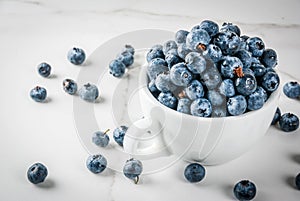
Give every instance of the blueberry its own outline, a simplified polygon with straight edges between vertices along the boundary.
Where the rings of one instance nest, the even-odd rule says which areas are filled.
[[[213,107],[211,117],[225,117],[227,116],[227,112],[226,107],[225,107],[219,106],[221,107]]]
[[[156,58],[152,60],[148,63],[147,69],[147,73],[149,77],[151,80],[156,78],[158,74],[165,72],[167,72],[169,70],[167,66],[168,65],[166,61],[164,59],[158,58]]]
[[[263,107],[265,100],[264,102],[264,98],[258,90],[257,88],[254,92],[247,97],[247,108],[250,110],[257,110]]]
[[[166,41],[163,45],[163,53],[166,55],[168,52],[169,51],[172,49],[177,49],[177,45],[175,41],[173,40],[170,40]]]
[[[205,20],[201,22],[199,27],[207,32],[211,37],[215,35],[219,32],[219,28],[218,24],[210,20]]]
[[[176,109],[177,107],[177,98],[170,92],[161,92],[158,97],[159,98],[157,98],[159,102],[168,107],[172,109]]]
[[[38,102],[42,102],[46,99],[47,95],[47,90],[43,87],[37,86],[30,91],[30,96],[34,101]]]
[[[153,59],[157,58],[161,58],[164,59],[165,57],[163,51],[163,46],[161,45],[156,45],[152,47],[149,51],[146,56],[147,62],[149,62]]]
[[[124,137],[128,128],[127,126],[121,126],[117,128],[113,131],[113,137],[114,139],[117,143],[118,144],[121,146],[123,146]]]
[[[188,98],[192,100],[193,100],[204,97],[204,89],[201,83],[197,80],[192,80],[189,85],[185,88],[185,93]]]
[[[113,76],[118,78],[123,76],[125,72],[126,67],[124,63],[122,61],[115,59],[116,60],[112,60],[109,65],[109,70],[110,74],[114,75]]]
[[[199,99],[194,100],[191,105],[190,109],[193,116],[205,117],[209,117],[210,116],[212,112],[212,108],[211,104],[208,99],[203,98],[199,98]]]
[[[96,174],[103,172],[106,169],[107,165],[107,161],[105,157],[99,154],[95,155],[91,155],[87,158],[86,163],[87,168],[93,173]]]
[[[211,63],[206,60],[207,61],[207,65],[206,69],[201,75],[201,80],[202,84],[206,86],[206,88],[210,90],[214,89],[222,82],[222,78],[219,72],[215,66]]]
[[[245,68],[249,68],[251,66],[252,62],[252,58],[251,53],[244,49],[242,49],[238,51],[235,55],[235,57],[239,58],[242,63],[243,63],[243,67]]]
[[[170,78],[173,83],[178,86],[186,86],[190,83],[193,78],[192,74],[187,68],[185,64],[185,63],[181,62],[183,63],[179,63],[173,66],[170,71]]]
[[[222,51],[224,55],[233,55],[239,50],[240,44],[240,39],[236,33],[230,31],[226,31],[224,32],[220,32],[215,36],[213,40],[213,44],[217,45]]]
[[[38,68],[38,72],[40,76],[41,75],[43,77],[48,77],[51,73],[51,67],[48,63],[42,62],[44,63],[39,64],[37,68]]]
[[[238,77],[235,81],[235,85],[237,92],[238,92],[243,95],[246,96],[251,94],[256,90],[257,86],[257,82],[255,76],[249,73],[244,73],[244,76],[242,77]]]
[[[209,44],[206,49],[203,53],[203,55],[208,57],[209,58],[214,62],[216,63],[220,61],[221,60],[223,56],[222,51],[219,47],[213,44]]]
[[[256,78],[257,77],[262,77],[267,71],[267,69],[261,64],[252,64],[251,68],[250,68],[253,72]]]
[[[277,73],[273,72],[268,72],[262,77],[261,82],[261,84],[264,89],[268,92],[272,92],[276,90],[278,87],[280,83],[280,79]]]
[[[74,47],[70,50],[69,51],[67,57],[70,62],[75,65],[79,65],[83,63],[86,57],[85,53],[83,49]]]
[[[261,56],[260,60],[263,65],[265,65],[265,67],[270,68],[274,68],[277,64],[277,52],[276,54],[275,50],[271,49],[265,49],[263,52],[262,56]]]
[[[192,31],[187,35],[186,39],[186,43],[188,48],[195,51],[202,51],[206,50],[206,47],[209,43],[211,39],[211,38],[208,33],[204,30],[203,29],[200,29]]]
[[[78,88],[77,84],[74,80],[70,79],[64,79],[63,82],[63,90],[67,93],[71,95],[73,95],[77,92],[77,88]]]
[[[220,30],[221,31],[230,31],[235,33],[236,34],[238,35],[236,36],[240,36],[241,32],[239,27],[238,26],[231,23],[224,22],[222,25],[222,26]]]
[[[241,41],[240,46],[240,50],[242,50],[243,49],[248,51],[249,49],[247,42],[247,41],[249,38],[250,37],[246,35],[242,35],[240,38]]]
[[[133,56],[135,53],[135,48],[134,50],[133,46],[126,44],[122,51],[123,52],[130,52]]]
[[[201,165],[197,163],[191,163],[186,167],[184,171],[184,175],[187,180],[188,181],[192,183],[200,182],[200,181],[204,179],[205,175],[206,172],[204,167]]]
[[[229,98],[227,102],[227,111],[228,111],[230,115],[236,116],[242,114],[246,111],[247,107],[247,102],[244,96],[240,95],[236,95],[236,96]]]
[[[300,98],[300,87],[299,83],[295,81],[290,81],[292,82],[287,82],[283,87],[283,91],[286,96],[290,98],[295,99]]]
[[[191,72],[195,74],[199,74],[203,72],[206,68],[206,61],[200,53],[194,52],[190,52],[185,58],[185,62],[187,67]]]
[[[164,73],[159,74],[156,79],[155,81],[155,85],[157,88],[159,90],[163,92],[174,91],[177,87],[171,82],[170,78],[170,74],[168,72],[164,72]]]
[[[128,160],[127,160],[123,168],[123,172],[126,177],[130,179],[135,181],[136,185],[138,183],[140,174],[141,174],[143,170],[143,166],[141,161],[140,161],[136,159],[132,158]]]
[[[262,95],[264,102],[266,102],[268,98],[268,94],[267,93],[261,86],[257,86],[256,92],[260,94],[261,97]]]
[[[83,86],[83,87],[79,89],[79,92],[78,93],[81,99],[82,99],[89,102],[93,102],[98,98],[99,94],[99,92],[97,86],[89,83],[88,83],[84,85]]]
[[[300,172],[295,178],[295,183],[298,190],[300,190]]]
[[[187,54],[193,51],[189,49],[185,43],[180,43],[182,44],[178,44],[178,50],[177,48],[178,55],[180,58],[184,60]]]
[[[120,53],[117,57],[116,59],[120,61],[127,67],[128,67],[132,65],[134,61],[134,57],[133,56],[129,51],[125,51],[125,52]]]
[[[226,101],[226,97],[219,92],[215,90],[209,90],[207,93],[207,98],[210,102],[212,106],[218,106],[222,105],[223,102]]]
[[[34,184],[43,183],[48,174],[48,170],[47,170],[46,166],[40,163],[36,163],[29,167],[29,168],[27,172],[27,177],[30,182]]]
[[[254,57],[258,57],[262,56],[263,52],[264,52],[265,46],[264,42],[258,37],[252,37],[247,40],[248,47],[249,45],[249,50],[252,54]]]
[[[102,147],[106,147],[109,143],[109,139],[110,141],[108,134],[107,136],[107,132],[109,132],[109,129],[108,129],[104,132],[100,131],[94,132],[92,138],[92,142],[98,146]]]
[[[222,62],[220,67],[220,71],[223,77],[226,78],[234,78],[237,73],[236,69],[242,69],[243,71],[243,64],[240,59],[236,57],[226,56]]]
[[[282,131],[289,132],[297,130],[299,127],[299,120],[297,116],[291,113],[286,113],[284,114],[280,117],[279,124]]]
[[[175,64],[183,62],[183,60],[179,57],[176,49],[173,49],[169,51],[168,52],[165,56],[165,61],[167,62],[169,70],[170,69],[175,65]]]
[[[178,100],[177,111],[182,113],[189,114],[190,114],[190,110],[191,100],[187,98],[182,98]]]
[[[278,124],[276,123],[279,122],[281,116],[281,112],[278,106],[277,108],[272,121],[271,124],[272,125]]]
[[[233,81],[230,79],[226,79],[224,80],[223,80],[219,88],[220,93],[226,96],[227,97],[231,97],[235,95],[235,90]]]
[[[157,88],[155,84],[155,79],[151,80],[148,84],[148,88],[149,90],[155,98],[157,98],[160,92]]]
[[[256,187],[254,183],[250,181],[246,180],[241,180],[243,181],[238,182],[234,187],[233,191],[235,196],[238,200],[243,201],[251,200],[255,197],[256,193]]]
[[[177,44],[181,44],[186,42],[186,38],[189,32],[185,30],[180,30],[176,32],[175,36],[175,40]]]

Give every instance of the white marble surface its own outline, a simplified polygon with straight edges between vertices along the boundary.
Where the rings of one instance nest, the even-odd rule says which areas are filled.
[[[279,68],[283,83],[289,80],[300,80],[299,60],[300,50],[300,24],[299,1],[253,1],[249,2],[237,1],[149,1],[64,1],[0,0],[0,16],[1,88],[0,113],[1,125],[0,156],[2,160],[0,168],[0,200],[116,200],[173,200],[233,200],[232,187],[238,180],[249,179],[255,182],[258,188],[258,193],[255,200],[272,201],[286,200],[293,201],[299,200],[300,192],[291,187],[291,180],[300,170],[300,130],[289,134],[284,133],[275,128],[270,128],[266,136],[252,149],[241,157],[224,165],[207,167],[207,178],[199,184],[193,185],[186,182],[182,175],[186,163],[179,161],[168,168],[154,174],[143,175],[139,184],[135,185],[118,172],[107,170],[101,175],[93,175],[84,167],[88,153],[78,137],[73,112],[73,97],[66,95],[61,88],[61,81],[66,77],[76,78],[83,68],[89,68],[89,63],[81,67],[74,66],[66,61],[66,52],[75,45],[84,48],[89,56],[101,44],[114,37],[130,31],[148,28],[176,31],[180,28],[188,29],[203,19],[211,19],[219,22],[230,21],[239,25],[244,33],[261,36],[268,46],[277,50],[279,57]],[[36,160],[45,163],[49,169],[49,176],[45,185],[37,187],[27,182],[26,175],[27,168]],[[38,104],[29,99],[28,91],[37,84],[47,86],[51,100],[45,104]],[[291,100],[281,95],[280,106],[283,112],[291,111],[300,116],[300,101]],[[37,75],[36,66],[43,61],[48,61],[53,67],[53,78],[45,79]],[[101,111],[101,104],[108,104],[100,101],[95,107],[97,121],[107,121],[106,127],[117,122],[108,122],[110,113]],[[125,78],[129,80],[128,85],[124,84],[125,96],[132,78]],[[133,79],[137,73],[133,70],[130,75]]]

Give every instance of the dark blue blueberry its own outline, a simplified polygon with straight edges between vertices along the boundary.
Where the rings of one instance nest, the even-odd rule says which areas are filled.
[[[261,63],[264,65],[266,66],[264,67],[270,68],[274,68],[277,64],[277,52],[276,54],[275,50],[271,49],[267,49],[265,50],[264,50],[262,55],[260,59]]]
[[[124,63],[122,61],[115,59],[116,60],[112,60],[109,65],[110,74],[114,75],[113,76],[118,78],[123,76],[125,72],[126,67]]]
[[[204,167],[201,165],[197,163],[191,163],[185,168],[184,173],[185,178],[190,182],[193,183],[199,182],[204,179],[205,175],[206,172]]]
[[[251,68],[250,68],[253,72],[256,78],[257,77],[262,77],[267,71],[267,69],[261,64],[252,64]]]
[[[248,39],[247,42],[249,48],[249,52],[251,52],[253,57],[258,57],[262,56],[263,52],[264,52],[265,46],[264,42],[258,37],[252,37]]]
[[[142,162],[136,159],[130,158],[132,159],[127,160],[123,168],[123,172],[126,177],[130,179],[135,181],[136,185],[138,183],[140,174],[142,173],[143,169],[143,167]]]
[[[130,45],[126,44],[122,51],[123,52],[130,52],[133,56],[135,53],[135,49]]]
[[[175,36],[175,40],[177,44],[181,44],[186,42],[186,38],[189,33],[188,31],[184,30],[180,30],[176,32]]]
[[[149,51],[146,56],[147,62],[149,62],[153,59],[156,58],[160,58],[164,59],[165,57],[163,51],[163,46],[161,45],[156,45],[152,47]]]
[[[179,63],[173,66],[170,71],[170,78],[173,83],[178,86],[186,86],[190,83],[193,78],[192,74],[188,69],[185,64],[185,63],[181,62],[183,63]]]
[[[243,180],[239,182],[234,186],[233,192],[236,198],[241,201],[246,201],[251,200],[255,197],[256,193],[256,187],[254,183],[250,181],[246,180]]]
[[[219,107],[213,107],[213,108],[212,112],[211,117],[226,117],[227,115],[227,111],[226,106],[224,107],[225,106],[221,106]]]
[[[171,82],[170,78],[170,74],[167,72],[165,72],[160,74],[156,77],[155,84],[156,88],[162,92],[166,92],[173,91],[178,87],[176,86]]]
[[[249,47],[248,46],[247,41],[249,37],[250,36],[244,35],[240,37],[241,42],[240,45],[240,49],[242,50],[243,49],[248,51]]]
[[[242,49],[238,51],[235,55],[235,57],[239,58],[242,63],[243,63],[243,67],[245,68],[249,68],[251,66],[252,62],[252,58],[251,53],[244,49]]]
[[[125,51],[121,53],[115,58],[120,61],[127,67],[131,66],[133,64],[134,60],[134,58],[132,54],[128,51]]]
[[[221,75],[218,70],[213,63],[212,63],[207,60],[206,59],[207,65],[206,70],[202,73],[200,77],[201,79],[202,84],[206,86],[206,88],[210,90],[214,89],[222,82],[222,78]]]
[[[219,88],[220,93],[226,96],[227,97],[231,97],[235,95],[235,90],[233,81],[230,79],[226,79],[224,80],[223,80]]]
[[[197,80],[192,80],[189,85],[185,88],[185,93],[188,98],[192,100],[199,99],[197,98],[202,98],[204,95],[204,89],[201,83]]]
[[[235,32],[233,33],[237,34],[237,36],[240,36],[241,32],[239,27],[238,26],[231,23],[224,22],[222,25],[221,29],[219,30],[223,32],[228,31]]]
[[[30,96],[34,101],[38,102],[42,102],[46,99],[47,95],[47,90],[43,87],[37,86],[30,91]]]
[[[190,114],[190,110],[191,100],[187,98],[182,98],[178,100],[177,111],[182,113],[189,114]]]
[[[240,95],[238,95],[233,97],[232,97],[228,99],[227,104],[227,110],[229,114],[235,116],[243,114],[246,111],[247,107],[247,102],[244,96]]]
[[[222,50],[217,46],[213,44],[209,44],[206,49],[203,53],[203,55],[208,57],[209,58],[214,62],[216,63],[220,61],[223,57]]]
[[[236,74],[236,69],[240,68],[243,69],[243,64],[239,58],[235,57],[234,57],[229,56],[225,57],[221,64],[220,68],[222,76],[225,78],[234,78]]]
[[[38,65],[38,71],[39,75],[41,75],[43,77],[48,77],[51,73],[51,66],[47,63],[44,62]]]
[[[286,113],[284,114],[280,117],[279,124],[282,131],[289,132],[297,130],[299,127],[299,120],[297,116],[291,113]]]
[[[118,144],[121,146],[123,146],[124,137],[128,128],[127,126],[121,126],[117,128],[113,131],[113,137],[114,139],[117,143]]]
[[[300,190],[300,172],[295,178],[295,184],[298,190]]]
[[[185,58],[185,62],[187,67],[191,72],[195,74],[199,74],[203,72],[206,68],[206,61],[200,53],[196,52],[190,52]]]
[[[147,73],[150,79],[151,80],[156,78],[160,73],[167,72],[169,70],[167,66],[168,66],[167,62],[164,59],[160,58],[156,58],[152,60],[148,63],[147,69]]]
[[[283,87],[283,91],[286,96],[290,98],[295,99],[300,98],[300,86],[298,82],[294,81],[289,81],[291,82],[287,82]]]
[[[99,91],[96,85],[95,85],[88,83],[84,85],[83,86],[83,87],[79,89],[78,93],[81,99],[82,99],[89,102],[93,102],[97,99],[99,95]]]
[[[215,35],[219,32],[219,28],[218,24],[210,20],[205,20],[200,23],[200,28],[205,30],[211,37]]]
[[[30,182],[34,184],[36,184],[44,182],[45,178],[47,177],[48,173],[46,166],[40,163],[36,163],[29,167],[29,168],[27,172],[27,177]]]
[[[277,73],[273,72],[268,72],[262,77],[261,82],[261,84],[264,89],[268,92],[272,92],[276,90],[278,87],[280,83],[280,79]]]
[[[70,62],[75,65],[79,65],[83,63],[86,57],[85,53],[83,49],[74,47],[70,50],[69,51],[67,57]]]
[[[151,80],[148,84],[148,88],[149,90],[155,98],[157,98],[160,92],[157,88],[155,84],[155,79]]]
[[[240,39],[236,33],[230,31],[226,31],[224,32],[220,32],[215,36],[213,40],[213,44],[217,45],[222,51],[224,55],[233,55],[239,50],[240,44]]]
[[[100,131],[94,132],[92,138],[92,142],[98,146],[102,147],[106,147],[109,143],[110,140],[108,134],[107,136],[107,132],[110,130],[108,129],[104,132]]]
[[[260,95],[262,94],[256,89],[254,92],[247,97],[247,106],[248,110],[257,110],[263,107],[265,100],[264,102],[264,97]]]
[[[207,93],[207,98],[210,102],[212,106],[219,106],[223,104],[226,101],[226,97],[219,92],[215,90],[209,90]]]
[[[157,98],[159,102],[168,107],[172,109],[176,109],[177,107],[177,98],[170,92],[161,92],[158,97],[159,98]]]
[[[261,96],[263,97],[264,101],[265,102],[266,102],[268,98],[268,94],[267,93],[261,86],[257,86],[256,93],[257,91],[260,95]]]
[[[187,35],[186,42],[188,48],[195,51],[202,51],[206,50],[206,47],[209,43],[211,39],[211,38],[208,33],[205,30],[201,29],[197,29],[199,30],[192,31]]]
[[[257,86],[257,82],[255,76],[249,73],[244,73],[244,76],[242,77],[238,77],[235,81],[235,85],[237,92],[238,92],[243,95],[246,96],[251,94],[256,90]]]
[[[169,51],[168,52],[165,56],[165,61],[167,62],[169,70],[170,69],[174,66],[172,65],[174,65],[178,63],[183,62],[183,60],[179,57],[176,49],[173,49]]]
[[[281,112],[278,106],[277,108],[272,121],[271,124],[272,125],[278,124],[276,123],[279,122],[281,116]]]
[[[180,58],[184,60],[187,54],[191,52],[192,50],[189,49],[185,43],[180,43],[182,44],[178,44],[178,50],[177,48],[178,55]]]
[[[63,82],[63,90],[67,93],[71,95],[74,95],[77,91],[78,87],[76,82],[74,80],[70,79],[64,79]]]
[[[163,45],[163,53],[166,55],[168,52],[169,51],[172,49],[177,49],[177,45],[175,41],[173,40],[170,40],[166,41]]]
[[[87,168],[93,173],[96,174],[103,172],[106,169],[107,165],[107,161],[105,157],[99,154],[95,155],[91,155],[87,158],[86,163]]]
[[[205,117],[209,117],[211,115],[212,111],[212,106],[209,100],[208,100],[204,98],[201,98],[194,100],[191,105],[190,110],[192,115],[194,116]]]

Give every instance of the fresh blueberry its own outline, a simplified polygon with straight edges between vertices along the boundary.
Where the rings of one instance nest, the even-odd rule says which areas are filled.
[[[117,57],[116,59],[120,61],[127,67],[128,67],[132,65],[134,61],[134,57],[133,56],[129,51],[125,51],[125,52],[120,53]]]
[[[164,72],[164,73],[159,74],[156,79],[155,81],[155,85],[159,91],[160,90],[162,92],[166,92],[173,91],[178,87],[172,83],[170,79],[170,74],[168,72]]]
[[[44,63],[39,64],[37,68],[38,68],[38,72],[40,76],[41,75],[43,77],[48,77],[51,73],[51,67],[48,63],[42,62]]]
[[[30,96],[34,101],[38,102],[42,102],[46,99],[47,95],[47,90],[43,87],[37,86],[30,91]]]
[[[215,90],[209,90],[207,93],[207,98],[210,102],[212,106],[218,106],[222,105],[225,100],[226,102],[226,97],[219,92]]]
[[[123,146],[124,137],[128,128],[127,126],[121,126],[117,128],[113,131],[113,137],[114,139],[117,143],[118,144],[121,146]]]
[[[138,183],[140,174],[141,174],[143,170],[143,166],[141,161],[140,161],[136,159],[132,158],[128,160],[127,160],[123,168],[123,172],[126,177],[130,179],[135,181],[136,185]]]
[[[126,67],[124,63],[121,61],[117,59],[113,60],[112,60],[109,65],[110,74],[114,75],[113,76],[118,78],[123,76],[125,72]]]
[[[108,134],[107,136],[107,132],[109,132],[109,129],[108,129],[104,132],[100,131],[94,132],[92,138],[92,142],[98,146],[102,147],[106,147],[109,143],[110,140]]]
[[[212,111],[212,107],[210,101],[204,98],[201,98],[194,100],[191,105],[190,109],[193,116],[205,117],[209,117],[211,115]]]
[[[239,58],[242,63],[243,63],[243,67],[245,68],[249,68],[251,66],[252,62],[252,58],[251,53],[244,49],[242,49],[238,51],[235,55],[235,57]]]
[[[187,98],[181,98],[178,100],[177,111],[179,112],[187,114],[190,114],[190,110],[191,100]]]
[[[175,41],[173,40],[170,40],[166,41],[163,45],[163,53],[166,55],[168,52],[169,51],[172,49],[177,49],[177,45]]]
[[[300,190],[300,172],[295,178],[295,183],[298,190]]]
[[[261,82],[261,84],[264,89],[268,92],[272,92],[276,90],[278,87],[280,83],[280,79],[277,73],[273,72],[268,72],[262,77]]]
[[[227,97],[231,97],[235,95],[235,90],[233,81],[230,79],[226,79],[224,80],[223,80],[219,88],[220,93],[226,96]]]
[[[272,121],[271,124],[272,125],[278,124],[276,123],[279,122],[281,116],[281,112],[278,106],[277,108]]]
[[[86,57],[85,53],[83,49],[74,47],[70,50],[69,51],[67,57],[70,62],[75,65],[79,65],[83,63]]]
[[[167,66],[168,65],[166,61],[164,59],[158,58],[156,58],[152,60],[148,63],[147,69],[147,73],[149,77],[151,80],[156,78],[160,73],[167,72],[169,70]]]
[[[163,46],[161,45],[156,45],[152,47],[149,51],[146,56],[147,62],[149,62],[153,59],[157,58],[161,58],[164,59],[165,57],[163,51]]]
[[[213,44],[209,44],[206,49],[203,53],[203,55],[211,59],[212,61],[216,63],[220,61],[221,60],[223,56],[222,51],[219,47]]]
[[[64,79],[63,82],[63,90],[67,93],[71,95],[73,95],[77,92],[77,88],[78,88],[77,84],[74,80],[70,79]]]
[[[148,88],[149,90],[155,98],[157,98],[160,92],[157,88],[155,84],[155,79],[151,80],[148,84]]]
[[[173,83],[178,86],[186,86],[190,83],[193,78],[192,74],[187,68],[185,64],[185,63],[181,62],[183,63],[179,63],[173,66],[170,71],[170,78]]]
[[[231,23],[226,23],[225,21],[222,25],[222,26],[220,30],[221,31],[230,31],[235,33],[236,34],[238,35],[236,36],[240,36],[241,32],[239,27],[238,26]]]
[[[264,100],[264,102],[266,102],[268,98],[268,94],[267,93],[261,86],[257,86],[256,91],[257,92],[261,95],[259,96],[262,96]]]
[[[243,64],[240,59],[236,57],[226,56],[222,62],[220,68],[221,73],[224,78],[234,78],[236,74],[238,77],[239,75],[237,70],[239,69],[243,70]]]
[[[284,132],[289,132],[297,130],[299,127],[299,120],[297,116],[291,113],[287,113],[283,114],[280,118],[279,123],[281,130],[286,131]]]
[[[250,110],[257,110],[263,107],[265,100],[264,102],[264,97],[262,96],[261,95],[257,88],[254,92],[247,97],[247,108]]]
[[[290,81],[292,82],[287,82],[283,87],[283,91],[286,96],[290,98],[295,99],[300,98],[300,87],[299,83],[295,81]]]
[[[208,33],[204,30],[203,29],[200,29],[192,31],[187,35],[186,39],[186,43],[188,48],[195,51],[202,51],[206,50],[206,47],[209,43],[211,39],[211,38]]]
[[[200,53],[196,52],[190,52],[185,58],[185,62],[187,67],[191,72],[195,74],[199,74],[203,72],[206,68],[206,61]]]
[[[175,36],[175,40],[177,44],[181,44],[186,42],[186,38],[189,33],[188,31],[184,30],[180,30],[176,32]]]
[[[251,200],[255,197],[256,193],[256,187],[254,183],[250,181],[246,180],[243,180],[239,182],[234,186],[233,192],[236,198],[241,201],[246,201]]]
[[[135,53],[135,48],[134,50],[133,46],[126,44],[122,51],[123,52],[130,52],[133,56]]]
[[[81,99],[82,99],[89,102],[93,102],[97,99],[99,95],[99,91],[96,85],[95,85],[88,83],[84,85],[83,86],[83,87],[79,89],[78,93]]]
[[[176,109],[177,107],[177,98],[170,92],[161,92],[158,97],[159,98],[157,98],[159,102],[168,107],[172,109]]]
[[[103,172],[106,169],[107,165],[107,161],[105,157],[99,154],[95,155],[91,155],[87,158],[86,163],[87,168],[93,173],[96,174]]]
[[[221,106],[219,107],[213,107],[213,108],[212,112],[211,117],[226,117],[227,115],[227,110],[225,105],[225,107]]]
[[[34,184],[36,184],[44,182],[45,178],[47,177],[48,173],[46,166],[40,163],[36,163],[29,167],[29,168],[27,172],[27,177],[30,182]]]
[[[240,50],[242,50],[243,49],[248,51],[249,47],[248,46],[247,41],[249,38],[250,37],[246,35],[242,35],[240,38],[241,41],[240,46]]]
[[[277,52],[276,54],[275,50],[271,49],[265,49],[262,54],[261,59],[260,58],[262,64],[266,66],[264,67],[270,68],[274,68],[277,64]]]
[[[238,92],[243,95],[246,96],[251,94],[256,90],[257,86],[257,82],[255,76],[249,73],[244,73],[244,76],[242,77],[238,77],[235,81],[235,85],[237,92]]]
[[[204,179],[205,175],[206,172],[204,167],[201,165],[197,163],[191,163],[186,167],[184,171],[184,175],[187,180],[188,181],[192,183],[200,182],[200,181]]]
[[[221,75],[218,70],[212,62],[209,62],[209,60],[206,60],[207,64],[206,66],[206,70],[202,73],[200,77],[201,77],[201,81],[203,85],[205,85],[207,89],[211,90],[216,88],[222,82],[222,78]]]
[[[235,33],[230,31],[226,31],[224,32],[220,32],[215,36],[213,40],[213,44],[217,45],[222,51],[224,55],[233,55],[239,50],[240,44],[241,43],[240,40],[239,36]]]
[[[258,57],[262,56],[263,52],[264,52],[265,46],[264,42],[258,37],[252,37],[248,39],[247,42],[249,49],[249,50],[252,54],[254,57]]]
[[[176,49],[172,49],[170,50],[169,50],[165,56],[165,61],[167,62],[169,70],[170,69],[175,65],[175,64],[183,62],[183,61],[179,56]]]
[[[255,64],[257,63],[253,64],[252,65],[250,68],[253,72],[256,78],[257,77],[262,77],[267,71],[267,69],[261,64]]]
[[[186,43],[180,43],[182,44],[178,44],[178,50],[177,48],[178,55],[180,58],[184,60],[187,54],[193,51],[191,50],[187,47]]]
[[[192,80],[189,85],[185,88],[185,93],[188,98],[192,100],[193,100],[204,97],[204,89],[201,83],[197,80]]]
[[[204,30],[212,37],[218,33],[219,32],[219,28],[218,24],[210,20],[205,20],[200,23],[200,28]]]
[[[247,102],[244,96],[240,95],[239,95],[232,97],[228,99],[227,104],[227,111],[228,111],[230,115],[236,116],[242,114],[246,111],[247,107]]]

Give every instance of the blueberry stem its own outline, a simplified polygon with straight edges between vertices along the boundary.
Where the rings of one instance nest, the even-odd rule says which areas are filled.
[[[110,130],[111,129],[107,129],[104,133],[105,134],[107,134]]]

